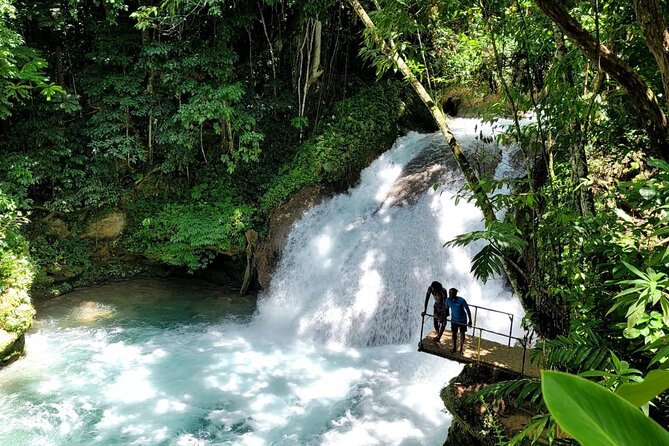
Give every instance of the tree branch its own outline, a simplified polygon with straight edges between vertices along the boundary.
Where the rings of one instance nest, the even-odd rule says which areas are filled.
[[[635,106],[639,108],[648,121],[648,133],[656,152],[665,160],[669,160],[669,128],[666,116],[660,106],[655,94],[628,64],[609,50],[606,46],[597,43],[595,39],[569,14],[559,2],[552,0],[533,0],[547,17],[551,19],[570,39],[573,43],[579,47],[590,61],[598,65],[629,93]]]

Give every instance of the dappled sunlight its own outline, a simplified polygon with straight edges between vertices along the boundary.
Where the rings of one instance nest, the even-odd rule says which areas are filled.
[[[402,165],[390,165],[387,167],[379,170],[377,175],[382,181],[374,197],[375,200],[380,203],[384,202],[387,198],[388,192],[394,181],[399,177],[402,172]]]
[[[104,305],[100,303],[92,301],[83,301],[73,308],[72,313],[72,318],[77,322],[83,324],[91,324],[96,322],[99,320],[112,317],[114,313],[114,308],[108,305]]]
[[[482,363],[502,368],[535,377],[539,377],[539,369],[537,365],[530,362],[529,351],[523,351],[523,347],[512,341],[511,346],[507,345],[509,339],[498,342],[479,337],[478,329],[473,331],[477,334],[472,334],[470,329],[466,336],[463,353],[452,352],[452,335],[448,330],[444,332],[439,342],[436,341],[436,334],[433,330],[422,340],[421,344],[424,351],[446,358],[463,363]],[[460,342],[458,338],[458,348]]]
[[[172,400],[163,398],[158,401],[155,406],[154,412],[159,415],[163,415],[169,412],[184,412],[188,407],[188,405],[180,401],[176,400]]]
[[[375,313],[379,301],[377,296],[383,293],[384,289],[383,278],[374,267],[377,262],[384,262],[383,256],[373,251],[365,253],[367,255],[360,266],[361,274],[352,309],[354,315],[361,315],[367,319]]]
[[[315,241],[317,248],[317,253],[322,257],[328,255],[333,246],[333,242],[329,234],[322,234],[316,238]]]

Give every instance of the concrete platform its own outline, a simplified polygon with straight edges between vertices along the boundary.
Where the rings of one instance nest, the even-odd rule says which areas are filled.
[[[529,362],[529,352],[527,350],[523,368],[523,346],[509,346],[481,338],[479,350],[479,338],[473,336],[469,332],[465,337],[465,344],[462,355],[458,352],[452,353],[452,342],[451,333],[447,328],[440,340],[436,340],[437,333],[433,330],[419,343],[419,350],[431,354],[462,363],[484,363],[495,367],[507,369],[531,377],[540,377],[539,367]]]

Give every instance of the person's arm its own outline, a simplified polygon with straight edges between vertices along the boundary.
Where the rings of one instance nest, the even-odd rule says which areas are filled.
[[[427,290],[425,298],[424,307],[424,309],[420,316],[424,317],[426,315],[427,307],[429,300],[431,289],[431,287],[430,286]]]
[[[465,299],[464,306],[467,313],[469,322],[468,321],[468,326],[472,327],[472,317],[471,312],[467,303]]]

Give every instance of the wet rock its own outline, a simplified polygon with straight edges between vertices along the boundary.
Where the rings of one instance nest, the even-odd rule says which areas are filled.
[[[25,336],[22,334],[10,333],[0,328],[0,367],[8,364],[16,360],[23,355],[25,344]]]
[[[498,433],[503,434],[508,439],[514,436],[526,425],[531,421],[532,414],[527,411],[502,402],[491,403],[471,402],[467,399],[481,389],[493,383],[520,378],[517,373],[506,370],[485,365],[467,364],[459,375],[452,379],[449,383],[441,392],[441,397],[448,412],[453,415],[453,420],[444,446],[468,445],[475,446],[493,446],[498,444]]]
[[[425,136],[431,141],[426,148],[406,165],[401,177],[393,184],[389,192],[388,197],[394,204],[400,206],[413,204],[430,188],[435,186],[451,185],[462,186],[464,181],[458,170],[454,157],[447,146],[443,137],[440,133]]]
[[[308,210],[319,203],[331,193],[322,187],[306,187],[295,193],[288,202],[281,205],[274,210],[270,218],[268,234],[258,243],[255,253],[254,259],[259,285],[265,289],[269,284],[271,276],[279,260],[287,241],[288,235],[293,224]]]

